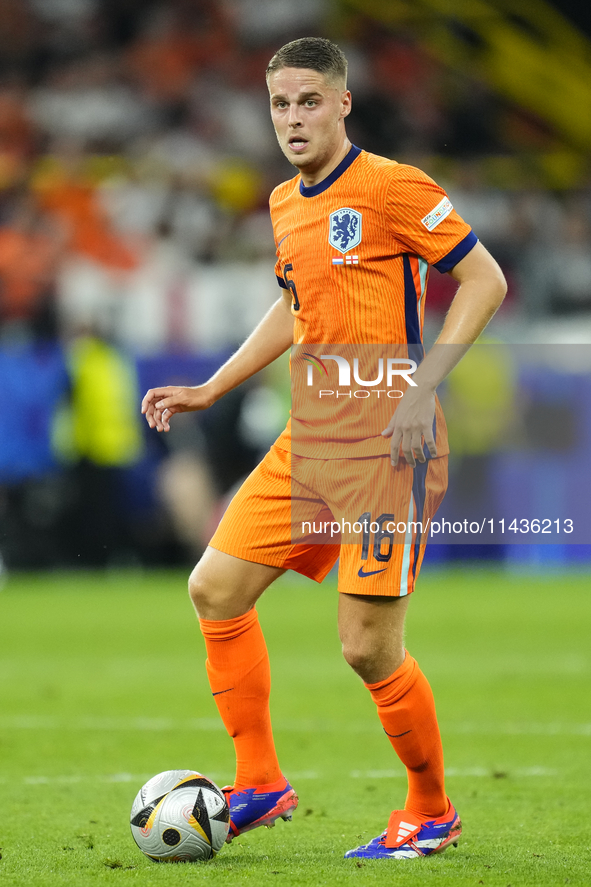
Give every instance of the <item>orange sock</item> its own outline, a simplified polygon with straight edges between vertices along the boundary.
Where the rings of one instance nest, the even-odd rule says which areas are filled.
[[[404,809],[421,817],[437,817],[446,813],[448,805],[444,784],[443,753],[432,692],[429,684],[415,660],[407,652],[404,663],[389,677],[382,681],[366,685],[377,707],[380,720],[398,756],[407,769],[409,787]]]
[[[282,777],[276,755],[269,712],[270,672],[268,653],[256,610],[252,609],[243,615],[229,620],[200,620],[201,629],[206,642],[207,658],[206,665],[211,689],[224,724],[234,742],[237,764],[234,787],[242,789],[255,785],[266,785],[274,783]]]

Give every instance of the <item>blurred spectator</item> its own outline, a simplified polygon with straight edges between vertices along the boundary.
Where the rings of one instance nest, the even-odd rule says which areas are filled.
[[[124,238],[114,232],[106,213],[97,197],[96,185],[85,168],[84,157],[70,144],[62,153],[48,157],[37,169],[33,184],[41,205],[49,215],[53,216],[62,224],[68,235],[68,246],[70,253],[82,255],[113,269],[129,270],[135,266],[137,259],[129,245],[124,242]]]
[[[111,145],[120,145],[132,137],[153,127],[157,119],[154,109],[128,86],[117,80],[119,60],[108,53],[101,53],[61,65],[51,72],[43,86],[33,92],[29,106],[30,115],[34,122],[50,136]]]
[[[540,277],[545,283],[545,299],[551,312],[557,314],[591,312],[591,227],[590,222],[582,206],[571,204],[566,210],[563,228],[556,241],[540,263]]]
[[[480,238],[492,254],[503,264],[507,258],[507,233],[510,229],[513,216],[512,198],[510,192],[499,188],[492,188],[486,184],[481,162],[473,156],[458,165],[458,176],[449,190],[454,206],[463,218],[468,219]]]
[[[14,336],[0,345],[0,376],[3,388],[19,406],[14,420],[6,420],[0,438],[0,551],[8,566],[28,567],[47,566],[60,561],[63,553],[60,549],[60,535],[57,528],[66,507],[65,490],[52,446],[52,427],[57,408],[67,393],[69,382],[63,350],[56,342],[41,342],[22,336]]]
[[[328,12],[326,0],[300,0],[296,3],[286,0],[226,0],[225,5],[232,16],[233,22],[239,36],[247,43],[280,40],[284,41],[322,30],[323,21]]]
[[[24,173],[23,162],[31,157],[36,147],[36,130],[26,111],[26,99],[27,93],[23,85],[9,85],[0,90],[0,187],[4,187]]]
[[[48,301],[54,298],[54,282],[58,261],[62,256],[64,245],[63,229],[41,213],[36,199],[30,192],[21,191],[14,201],[11,215],[6,224],[0,228],[0,325],[4,327],[14,321],[34,322],[46,309]]]
[[[178,4],[160,4],[147,14],[140,34],[127,53],[126,60],[127,70],[139,88],[142,95],[158,105],[167,106],[172,111],[187,98],[191,84],[202,70],[217,65],[221,65],[232,56],[233,35],[222,4],[207,0],[201,2]]]
[[[579,199],[561,203],[554,197],[540,193],[523,196],[517,208],[514,231],[515,236],[514,247],[519,250],[516,262],[521,308],[532,318],[554,315],[582,314],[591,311],[591,225],[585,202]],[[540,216],[548,223],[543,226]]]
[[[72,465],[71,477],[74,482],[75,494],[66,519],[67,534],[70,548],[83,563],[97,566],[127,562],[130,556],[131,541],[124,498],[124,470],[138,463],[143,453],[143,442],[137,406],[138,398],[137,383],[133,366],[120,351],[95,336],[86,335],[73,339],[68,349],[71,394],[58,416],[54,433],[54,445],[64,462]]]

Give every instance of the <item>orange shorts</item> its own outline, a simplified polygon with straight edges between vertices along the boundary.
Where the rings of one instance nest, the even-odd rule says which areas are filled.
[[[423,558],[430,522],[443,498],[447,484],[447,455],[433,459],[412,468],[403,460],[393,469],[388,455],[368,458],[321,460],[295,456],[275,445],[246,480],[229,505],[210,543],[212,547],[245,560],[296,571],[321,583],[340,556],[338,580],[339,591],[352,594],[402,596],[413,592]]]

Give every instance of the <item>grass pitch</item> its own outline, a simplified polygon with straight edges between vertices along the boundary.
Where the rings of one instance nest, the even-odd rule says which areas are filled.
[[[342,859],[343,852],[383,830],[390,810],[404,802],[405,776],[381,730],[370,697],[341,658],[336,629],[336,589],[329,579],[322,587],[293,577],[279,581],[258,607],[274,667],[272,704],[280,761],[301,796],[293,823],[253,832],[226,846],[214,862],[190,865],[155,865],[136,850],[127,824],[131,802],[142,782],[164,768],[200,769],[222,784],[233,779],[232,745],[222,729],[205,679],[203,644],[187,598],[185,576],[175,573],[12,576],[0,595],[0,884],[36,887],[123,885],[225,884],[355,885],[587,885],[591,883],[590,814],[591,779],[590,654],[591,578],[566,575],[533,578],[470,570],[424,574],[409,611],[407,646],[419,660],[434,689],[445,748],[449,792],[465,823],[460,847],[426,860],[369,863]]]

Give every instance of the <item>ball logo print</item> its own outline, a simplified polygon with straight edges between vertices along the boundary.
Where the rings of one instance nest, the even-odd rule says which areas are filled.
[[[362,214],[359,212],[350,208],[342,208],[330,214],[329,235],[329,243],[336,249],[343,254],[356,247],[361,243],[362,235]]]

